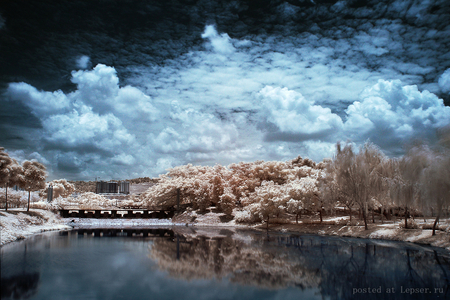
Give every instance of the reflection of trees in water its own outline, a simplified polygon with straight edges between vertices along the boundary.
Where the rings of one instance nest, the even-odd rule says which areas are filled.
[[[374,293],[354,294],[354,289],[367,288],[375,288],[380,290],[385,298],[408,298],[409,294],[401,294],[400,288],[430,288],[432,294],[417,294],[419,299],[439,296],[443,298],[444,294],[434,294],[434,288],[440,288],[448,295],[450,265],[447,257],[439,255],[435,252],[418,247],[398,248],[378,245],[372,242],[364,242],[338,238],[330,238],[310,236],[289,236],[285,235],[263,236],[254,236],[250,243],[228,237],[209,238],[192,235],[178,236],[178,248],[179,252],[177,257],[177,238],[172,240],[160,239],[155,241],[151,249],[151,257],[156,260],[160,268],[168,272],[170,276],[188,280],[204,278],[226,278],[235,283],[275,289],[295,286],[302,289],[309,288],[318,288],[323,295],[335,299],[353,299],[357,298],[378,299],[381,295]],[[386,294],[386,289],[395,288],[395,294]]]
[[[40,276],[39,273],[26,273],[18,275],[4,278],[2,275],[1,282],[1,299],[11,298],[12,299],[26,299],[31,297],[37,293]]]
[[[265,250],[261,247],[253,247],[241,241],[234,240],[230,237],[225,237],[209,239],[204,237],[193,237],[181,236],[179,240],[179,259],[177,259],[177,248],[176,237],[173,241],[164,239],[155,240],[151,248],[151,257],[157,261],[160,268],[168,272],[170,276],[188,280],[193,279],[212,278],[221,279],[227,277],[230,281],[246,285],[254,285],[269,288],[280,288],[288,286],[311,286],[310,282],[316,277],[312,274],[306,274],[302,268],[302,257],[298,257],[294,260],[290,259],[290,265],[286,264],[285,256]]]

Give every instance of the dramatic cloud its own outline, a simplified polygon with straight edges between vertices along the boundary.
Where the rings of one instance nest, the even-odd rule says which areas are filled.
[[[157,175],[167,168],[186,163],[225,164],[242,161],[291,159],[299,155],[310,157],[318,161],[333,154],[335,141],[349,139],[358,144],[370,139],[392,155],[402,155],[403,144],[417,138],[434,142],[436,129],[450,122],[449,109],[440,98],[450,94],[450,9],[445,1],[272,1],[198,1],[191,3],[175,1],[166,6],[163,2],[113,1],[106,7],[102,1],[59,1],[51,5],[40,1],[34,9],[45,11],[49,18],[42,18],[28,7],[11,1],[2,11],[4,24],[0,31],[0,84],[4,87],[0,101],[0,142],[12,151],[22,151],[21,156],[38,155],[47,162],[53,177],[84,178],[125,178]]]
[[[419,92],[416,86],[402,86],[401,81],[384,81],[380,80],[377,84],[363,91],[361,95],[361,101],[357,101],[348,107],[346,111],[348,118],[344,125],[344,128],[349,137],[356,141],[360,141],[365,138],[369,138],[374,142],[384,148],[396,152],[400,151],[400,146],[413,139],[420,139],[433,141],[436,137],[436,129],[444,126],[450,123],[450,107],[445,107],[442,99],[427,91]]]

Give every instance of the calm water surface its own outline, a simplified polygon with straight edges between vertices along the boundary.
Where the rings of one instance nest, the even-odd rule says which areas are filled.
[[[139,236],[135,233],[103,231],[89,232],[76,231],[44,234],[22,241],[3,246],[1,250],[1,299],[281,299],[450,299],[450,253],[443,250],[406,243],[388,242],[368,240],[266,232],[179,228],[172,230],[149,231],[149,237]]]

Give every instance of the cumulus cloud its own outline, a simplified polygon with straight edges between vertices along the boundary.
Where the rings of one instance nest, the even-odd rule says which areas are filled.
[[[151,134],[150,138],[153,142],[154,148],[164,153],[180,152],[184,155],[190,152],[198,153],[219,152],[225,149],[235,149],[239,135],[235,125],[230,123],[224,122],[212,115],[199,112],[192,109],[182,110],[174,103],[172,112],[170,115],[174,126],[164,128],[158,135]]]
[[[38,91],[35,87],[23,82],[18,83],[10,83],[5,94],[12,101],[19,101],[30,107],[33,113],[38,116],[44,116],[66,111],[70,108],[71,100],[60,90],[54,92]]]
[[[380,80],[377,84],[369,88],[365,89],[361,95],[361,100],[355,102],[347,108],[346,112],[348,117],[344,125],[344,129],[348,137],[358,141],[364,138],[369,138],[378,145],[389,148],[398,147],[412,138],[434,140],[437,129],[450,123],[450,107],[444,106],[443,100],[438,98],[437,96],[427,91],[420,92],[416,86],[403,86],[399,80],[387,81]]]
[[[331,112],[331,109],[323,107],[319,105],[314,105],[314,101],[308,100],[299,93],[284,88],[267,86],[257,94],[258,98],[261,102],[261,106],[268,121],[274,124],[282,132],[297,134],[304,139],[325,137],[331,134],[335,135],[340,132],[343,125],[341,118]]]
[[[7,63],[17,61],[42,78],[54,78],[45,82],[45,90],[35,81],[9,84],[5,94],[10,107],[14,103],[40,122],[33,139],[23,131],[21,136],[57,169],[77,173],[81,176],[124,177],[156,175],[169,167],[190,162],[208,164],[257,160],[289,159],[300,154],[318,160],[331,155],[336,141],[350,139],[359,144],[369,139],[395,154],[401,153],[401,144],[413,138],[434,139],[434,130],[449,121],[448,109],[435,94],[449,92],[449,53],[450,38],[445,0],[429,1],[358,2],[339,1],[334,4],[275,0],[269,6],[254,7],[246,2],[226,1],[203,1],[163,8],[156,4],[139,8],[143,18],[132,13],[133,23],[121,18],[124,36],[107,31],[110,20],[100,16],[94,23],[78,29],[76,34],[52,32],[56,37],[44,49],[17,31],[13,37],[21,36],[28,49],[36,49],[32,58],[21,54],[20,59],[6,53],[4,70],[20,69]],[[131,2],[122,9],[133,13],[135,2]],[[63,92],[58,90],[63,80],[67,81]],[[71,166],[69,157],[76,157],[75,161]],[[11,128],[3,125],[0,119],[0,129]],[[170,18],[153,18],[169,14]],[[70,66],[71,70],[63,70],[61,66]],[[101,62],[91,68],[91,62]],[[148,19],[156,19],[149,26]],[[79,55],[87,52],[91,57]]]
[[[114,148],[121,146],[132,146],[134,140],[134,136],[128,132],[119,119],[112,114],[100,115],[92,112],[89,108],[85,107],[80,111],[75,110],[67,114],[60,114],[51,116],[43,121],[43,126],[45,131],[45,135],[44,139],[53,144],[62,147],[70,149],[77,149],[82,152],[84,147],[94,147],[94,149],[109,151],[114,151]]]
[[[432,141],[436,140],[436,130],[450,123],[450,107],[444,106],[443,100],[428,91],[419,92],[417,86],[403,85],[399,80],[389,81],[380,80],[377,84],[364,90],[360,95],[360,99],[349,105],[345,111],[346,115],[342,118],[330,110],[305,99],[301,94],[284,88],[265,87],[257,95],[257,99],[261,101],[261,110],[263,118],[275,126],[275,129],[269,127],[265,129],[266,138],[270,140],[284,140],[303,145],[303,153],[308,153],[315,158],[327,156],[327,151],[334,150],[332,146],[336,140],[344,140],[349,139],[359,143],[369,139],[394,154],[401,152],[403,144],[414,139],[420,139]],[[321,151],[314,152],[312,146],[317,147]]]

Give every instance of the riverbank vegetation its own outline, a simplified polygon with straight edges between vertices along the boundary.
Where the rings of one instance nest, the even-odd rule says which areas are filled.
[[[324,214],[331,215],[338,213],[348,214],[350,224],[355,213],[361,217],[367,231],[369,222],[378,219],[380,223],[398,216],[404,218],[404,228],[411,228],[416,226],[413,218],[434,218],[433,234],[442,215],[447,214],[450,203],[450,130],[448,128],[440,130],[440,142],[436,147],[432,148],[425,144],[415,144],[404,156],[397,158],[389,158],[374,144],[367,142],[358,149],[351,143],[343,144],[337,143],[335,157],[318,163],[299,157],[290,161],[283,162],[275,161],[269,162],[261,161],[233,164],[227,167],[219,165],[213,166],[198,166],[188,165],[176,167],[161,176],[157,185],[150,187],[144,194],[134,199],[139,203],[152,207],[176,207],[180,201],[181,207],[204,213],[212,206],[217,211],[234,217],[236,222],[245,223],[265,222],[268,226],[270,221],[283,222],[295,216],[296,222],[303,217],[317,216],[321,223]]]
[[[441,216],[447,216],[450,203],[450,127],[441,130],[439,143],[434,148],[420,142],[412,146],[403,157],[388,157],[375,145],[369,142],[358,148],[352,143],[336,143],[336,151],[333,157],[317,163],[307,158],[298,157],[288,161],[263,161],[234,163],[228,166],[195,166],[190,164],[169,169],[167,173],[160,176],[156,184],[147,189],[144,193],[131,195],[125,200],[108,199],[104,196],[88,192],[73,196],[75,185],[65,180],[55,180],[48,183],[52,185],[55,200],[48,204],[45,200],[32,204],[32,207],[53,210],[68,207],[76,207],[82,209],[97,209],[119,207],[178,209],[178,217],[188,215],[193,221],[197,215],[213,212],[223,215],[223,221],[231,220],[235,223],[248,224],[291,223],[323,222],[324,217],[339,216],[339,222],[351,225],[362,222],[367,231],[369,222],[384,223],[400,217],[404,219],[402,228],[417,228],[416,218],[422,218],[425,224],[428,218],[433,218],[433,224],[424,226],[432,229],[434,235]],[[46,171],[38,162],[28,161],[19,166],[1,147],[1,180],[4,187],[0,200],[6,205],[8,201],[8,188],[18,184],[28,192],[28,210],[32,191],[40,190],[41,199],[46,199],[46,189],[42,189]],[[24,202],[23,197],[14,192],[9,194],[9,202]]]

